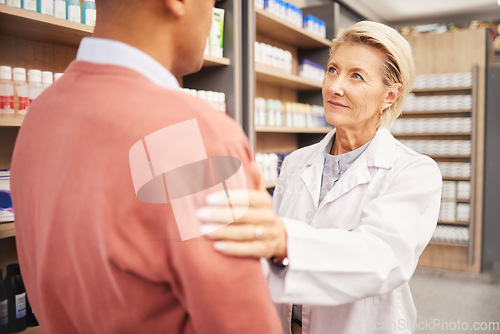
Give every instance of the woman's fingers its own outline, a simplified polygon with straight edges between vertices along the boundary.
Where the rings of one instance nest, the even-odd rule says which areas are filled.
[[[234,222],[240,224],[244,223],[253,224],[263,224],[270,223],[276,218],[271,208],[249,208],[247,209],[233,206],[234,218],[232,214],[227,208],[212,206],[207,206],[197,210],[197,216],[199,219],[207,222],[222,223],[226,224]],[[233,219],[236,217],[240,217],[241,218]]]
[[[257,241],[261,240],[268,239],[270,234],[267,226],[247,224],[232,224],[226,225],[222,227],[219,225],[212,224],[208,225],[204,225],[201,229],[201,232],[205,234],[208,238],[216,240],[248,241]]]
[[[242,206],[259,207],[272,206],[272,198],[266,190],[259,190],[237,189],[229,190],[229,195],[230,201],[233,206]],[[225,205],[229,202],[225,191],[219,191],[211,194],[206,197],[206,204],[215,206],[220,205]]]
[[[267,258],[273,255],[272,254],[269,249],[265,242],[259,241],[241,242],[219,241],[214,243],[214,248],[219,251],[225,254],[230,255],[244,257],[254,257],[258,258],[262,257]]]

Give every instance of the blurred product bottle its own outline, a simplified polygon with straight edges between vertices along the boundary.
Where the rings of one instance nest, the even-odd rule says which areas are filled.
[[[33,69],[28,71],[28,108],[35,99],[40,95],[43,90],[42,85],[42,74],[40,70],[35,70]]]
[[[48,71],[43,71],[41,72],[42,76],[41,80],[42,87],[42,91],[48,88],[53,82],[53,76],[52,72]]]
[[[21,8],[21,0],[6,0],[6,5],[18,8]]]
[[[77,23],[81,23],[81,11],[80,4],[79,0],[66,0],[66,19]]]
[[[12,72],[11,67],[7,66],[0,66],[0,116],[5,115],[10,115],[10,116],[14,115],[14,88],[12,80]]]
[[[1,268],[0,270],[0,334],[7,334],[8,332],[8,297],[7,290],[5,284],[3,280],[3,274]]]
[[[21,0],[21,7],[24,9],[37,12],[37,0]]]
[[[42,14],[53,16],[54,16],[54,0],[37,0],[37,11]]]
[[[8,329],[9,333],[13,333],[23,331],[26,327],[26,292],[20,272],[19,264],[9,264],[7,267],[7,272],[5,280],[5,284],[7,289],[8,301]]]
[[[83,4],[82,5],[82,23],[87,25],[94,26],[95,26],[96,22],[96,9],[95,0],[84,0]]]
[[[26,82],[26,70],[23,68],[13,68],[12,72],[13,76],[14,90],[14,105],[16,106],[16,99],[17,101],[17,115],[21,116],[26,114],[28,105],[28,86]],[[14,113],[16,114],[16,107]]]
[[[64,0],[53,0],[54,17],[57,17],[62,19],[66,19],[67,14],[66,11],[66,1]]]

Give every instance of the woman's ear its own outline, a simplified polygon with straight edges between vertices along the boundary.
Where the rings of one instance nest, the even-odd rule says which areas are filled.
[[[384,101],[382,110],[384,110],[392,105],[399,97],[403,91],[403,85],[400,83],[396,83],[391,86],[391,87],[388,92]]]
[[[186,1],[184,0],[161,0],[164,2],[165,6],[170,13],[176,17],[180,17],[184,15],[186,11]]]

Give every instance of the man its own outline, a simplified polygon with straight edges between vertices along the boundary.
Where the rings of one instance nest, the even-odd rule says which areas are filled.
[[[201,69],[206,39],[210,28],[214,0],[97,0],[97,23],[93,37],[82,40],[75,63],[71,63],[61,78],[32,104],[18,136],[12,163],[12,191],[15,210],[18,254],[30,302],[44,333],[278,333],[281,328],[258,260],[232,258],[216,253],[211,242],[199,236],[182,237],[183,221],[195,215],[189,210],[178,210],[173,205],[179,201],[191,208],[196,208],[186,195],[175,197],[168,188],[169,198],[158,202],[154,191],[140,193],[145,182],[137,172],[137,166],[144,162],[154,168],[149,135],[176,128],[180,124],[191,124],[190,133],[199,133],[207,157],[234,157],[247,169],[252,159],[246,136],[230,118],[212,109],[206,104],[179,91],[175,76],[182,76]],[[176,140],[164,143],[162,155],[177,145],[173,160],[190,160],[194,146],[191,138],[178,131]],[[247,178],[247,185],[256,186],[252,178]],[[142,161],[138,153],[148,149]],[[165,188],[170,185],[163,173]],[[183,185],[176,190],[182,192]]]

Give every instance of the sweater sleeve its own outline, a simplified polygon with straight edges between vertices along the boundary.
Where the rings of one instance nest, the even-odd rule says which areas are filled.
[[[196,333],[282,333],[281,325],[273,303],[258,259],[230,257],[216,252],[213,248],[213,242],[202,237],[187,241],[170,243],[174,291],[189,314]],[[226,144],[224,155],[240,158],[244,170],[248,170],[251,159],[251,153],[247,141],[242,140]],[[247,177],[247,184],[249,188],[254,187],[254,181],[249,177],[249,173],[245,173]]]

